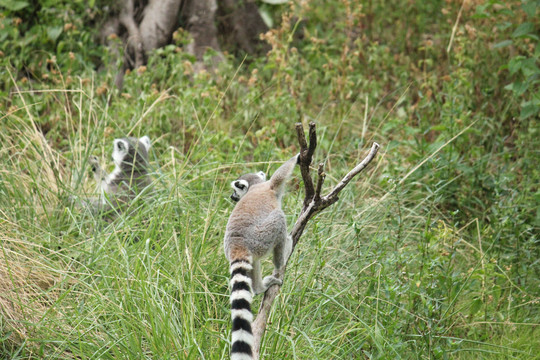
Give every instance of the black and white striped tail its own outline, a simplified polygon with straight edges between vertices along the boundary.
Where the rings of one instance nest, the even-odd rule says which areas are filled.
[[[252,328],[253,316],[251,310],[251,305],[253,297],[252,286],[252,282],[249,273],[252,269],[251,258],[235,260],[231,262],[230,269],[231,278],[230,282],[231,290],[231,313],[232,319],[231,360],[252,360],[253,356],[252,352],[253,340]]]

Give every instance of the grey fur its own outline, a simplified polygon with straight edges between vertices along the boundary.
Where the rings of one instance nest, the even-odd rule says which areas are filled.
[[[93,211],[102,212],[114,209],[119,210],[131,201],[145,188],[151,183],[148,174],[148,152],[151,146],[149,136],[145,136],[140,138],[128,137],[114,140],[114,146],[112,156],[115,164],[115,168],[109,175],[100,165],[97,157],[92,156],[89,160],[95,179],[100,183],[101,195],[98,199],[91,200],[90,203]]]
[[[226,230],[224,242],[226,256],[230,262],[234,261],[233,254],[234,250],[240,248],[244,249],[252,256],[253,270],[250,276],[253,283],[253,289],[256,294],[263,292],[270,286],[274,284],[281,284],[281,281],[274,276],[276,272],[282,269],[286,262],[292,249],[292,240],[288,235],[285,215],[281,208],[281,199],[284,193],[285,184],[292,174],[297,161],[298,154],[286,162],[274,173],[270,180],[264,182],[256,180],[251,173],[246,175],[253,182],[249,184],[248,191],[240,198],[229,219]],[[260,259],[273,251],[274,274],[263,279],[260,270]]]
[[[253,335],[251,327],[253,316],[251,312],[251,305],[253,293],[258,294],[263,292],[273,285],[281,285],[282,281],[278,277],[279,272],[283,269],[292,250],[292,239],[287,233],[287,225],[285,215],[281,208],[281,202],[286,182],[291,176],[297,161],[298,155],[285,163],[277,170],[269,181],[265,181],[264,173],[246,174],[231,183],[235,193],[230,197],[238,202],[231,214],[227,224],[224,241],[225,254],[230,264],[231,284],[231,302],[233,326],[231,334],[231,359],[243,359],[252,358],[253,352]],[[273,251],[274,273],[262,279],[262,275],[260,259]]]
[[[233,192],[230,197],[233,201],[238,202],[248,191],[251,186],[262,182],[266,181],[266,174],[261,171],[257,173],[250,173],[243,175],[236,180],[230,183],[232,188],[233,188]]]

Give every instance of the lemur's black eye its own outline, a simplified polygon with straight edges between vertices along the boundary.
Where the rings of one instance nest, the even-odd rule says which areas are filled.
[[[236,182],[235,185],[238,189],[243,190],[244,190],[246,186],[240,182]]]
[[[116,143],[118,150],[125,150],[125,146],[123,142],[121,141],[119,141]]]

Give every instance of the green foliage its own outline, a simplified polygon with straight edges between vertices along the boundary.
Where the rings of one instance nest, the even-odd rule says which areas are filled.
[[[504,88],[511,91],[515,97],[516,101],[520,101],[520,106],[521,110],[519,118],[521,120],[538,117],[540,110],[540,95],[538,91],[540,84],[540,69],[538,65],[540,58],[540,49],[538,46],[539,39],[538,34],[540,22],[538,20],[539,6],[540,2],[536,0],[531,0],[522,2],[521,8],[514,11],[510,11],[510,16],[520,17],[523,18],[523,12],[526,22],[510,24],[506,21],[503,25],[514,29],[510,39],[503,41],[493,46],[496,48],[511,46],[517,49],[517,55],[513,56],[505,67],[509,72],[512,77],[512,81]]]
[[[48,0],[44,1],[0,1],[0,49],[3,54],[0,58],[0,67],[12,66],[16,68],[19,76],[39,80],[49,81],[59,84],[58,75],[60,71],[65,75],[73,73],[78,75],[81,71],[93,69],[101,56],[102,50],[95,44],[99,34],[94,29],[95,24],[94,20],[101,12],[91,6],[85,1],[69,1]]]
[[[311,221],[290,262],[284,286],[274,306],[263,345],[264,358],[301,359],[530,359],[539,354],[539,248],[538,91],[537,1],[470,1],[394,2],[372,1],[365,4],[344,1],[291,3],[273,9],[276,20],[282,10],[281,22],[264,37],[272,48],[266,57],[245,62],[229,57],[214,73],[194,71],[194,59],[183,51],[187,34],[178,30],[173,43],[151,54],[148,65],[126,74],[122,94],[114,89],[114,70],[93,71],[98,61],[109,62],[109,54],[89,40],[97,36],[82,2],[57,2],[47,8],[31,2],[0,2],[5,8],[0,43],[18,52],[3,51],[0,138],[0,232],[0,358],[94,358],[227,359],[230,333],[226,262],[222,252],[223,231],[231,209],[229,181],[245,171],[262,170],[269,173],[298,150],[294,122],[317,121],[319,140],[316,159],[326,164],[327,190],[362,159],[373,140],[384,146],[372,166],[342,192],[340,201]],[[95,195],[96,184],[89,175],[88,156],[96,155],[109,165],[113,138],[127,135],[152,137],[153,193],[132,205],[130,213],[109,221],[96,218],[69,200]],[[302,184],[297,173],[283,202],[291,224],[302,203]],[[38,11],[43,21],[13,21]],[[65,14],[77,29],[65,31]],[[69,50],[82,59],[70,64]]]

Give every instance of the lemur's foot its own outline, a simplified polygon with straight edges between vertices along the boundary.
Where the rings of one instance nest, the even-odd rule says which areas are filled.
[[[283,282],[283,281],[279,279],[272,275],[268,276],[266,276],[263,280],[263,285],[265,289],[268,289],[270,286],[277,285],[281,286]]]

